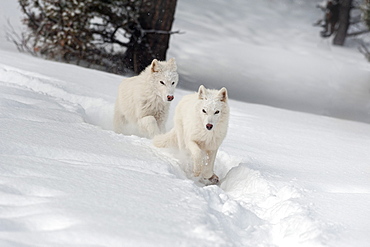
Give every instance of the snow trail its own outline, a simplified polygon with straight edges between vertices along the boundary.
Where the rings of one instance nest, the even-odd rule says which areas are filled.
[[[25,71],[5,65],[0,64],[0,80],[17,86],[26,89],[55,98],[58,104],[72,111],[77,111],[77,113],[81,114],[86,122],[96,125],[108,130],[112,129],[112,123],[110,123],[110,119],[113,112],[113,106],[111,102],[108,102],[102,98],[90,97],[83,94],[83,88],[80,89],[82,93],[76,94],[76,89],[72,92],[66,88],[68,83],[63,81],[41,75],[41,74]],[[68,101],[68,105],[64,103]]]
[[[312,217],[312,209],[308,206],[301,203],[300,198],[304,197],[304,190],[293,184],[275,183],[264,176],[257,170],[250,168],[248,164],[241,162],[243,158],[233,157],[222,151],[217,154],[215,167],[216,173],[222,175],[219,186],[205,186],[190,174],[192,170],[183,155],[172,149],[159,149],[152,146],[150,140],[135,137],[133,144],[146,147],[148,151],[172,166],[171,172],[181,179],[193,181],[198,193],[208,202],[210,212],[216,217],[218,223],[222,222],[241,236],[247,236],[240,245],[257,246],[261,244],[261,236],[266,239],[266,243],[273,243],[277,246],[324,246],[327,239],[321,235],[328,226]],[[252,236],[258,236],[255,240]]]

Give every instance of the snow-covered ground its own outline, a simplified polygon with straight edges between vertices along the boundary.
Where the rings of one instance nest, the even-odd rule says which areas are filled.
[[[221,185],[204,187],[188,178],[180,157],[166,150],[154,148],[148,139],[131,136],[116,135],[111,129],[113,110],[117,87],[122,77],[75,66],[48,61],[17,53],[14,47],[4,39],[4,32],[0,36],[0,247],[47,246],[307,246],[364,247],[370,245],[370,165],[370,123],[369,110],[370,66],[354,48],[337,48],[318,36],[319,30],[311,25],[321,13],[314,8],[315,1],[284,0],[236,1],[211,1],[179,0],[175,28],[187,33],[172,37],[169,55],[176,57],[181,76],[180,87],[195,90],[201,83],[214,88],[227,87],[231,98],[252,103],[230,100],[231,114],[229,131],[216,160],[216,172],[221,178]],[[15,1],[6,0],[0,11],[0,27],[6,24],[6,15],[17,25],[20,14]],[[175,95],[168,127],[172,125],[171,119],[174,108],[181,97],[191,92],[179,88]],[[357,121],[343,120],[327,116],[341,117]],[[302,111],[327,115],[313,115]]]

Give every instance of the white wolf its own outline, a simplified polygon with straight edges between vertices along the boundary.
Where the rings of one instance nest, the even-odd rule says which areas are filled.
[[[228,127],[229,111],[227,90],[224,88],[217,90],[206,89],[202,84],[197,93],[184,96],[177,105],[174,118],[174,127],[167,133],[155,136],[152,143],[157,147],[177,147],[181,150],[186,150],[190,152],[193,164],[193,175],[196,177],[200,176],[205,180],[207,184],[217,184],[219,179],[214,173],[214,163],[218,149],[226,135]]]
[[[118,133],[129,134],[133,134],[130,128],[134,125],[135,129],[139,131],[139,135],[150,138],[158,134],[165,132],[165,124],[167,120],[170,103],[174,98],[174,91],[178,83],[178,74],[175,59],[172,58],[166,62],[154,59],[151,64],[142,72],[137,76],[124,79],[119,86],[117,99],[115,104],[114,119],[114,131]]]

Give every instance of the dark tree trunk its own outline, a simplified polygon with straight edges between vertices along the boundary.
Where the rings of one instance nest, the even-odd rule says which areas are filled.
[[[352,0],[341,0],[340,3],[339,20],[339,24],[338,29],[335,36],[333,40],[333,44],[336,45],[343,46],[346,38],[350,22],[350,12],[352,4]]]
[[[128,69],[132,70],[136,73],[139,73],[147,67],[152,61],[155,58],[159,60],[166,60],[166,53],[169,46],[170,33],[172,26],[177,0],[143,0],[143,4],[140,13],[139,20],[140,26],[133,27],[135,31],[132,35],[127,49],[124,56],[124,61]]]

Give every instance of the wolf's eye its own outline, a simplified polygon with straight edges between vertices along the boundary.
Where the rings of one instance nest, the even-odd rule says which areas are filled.
[[[218,110],[213,114],[219,114],[220,112]]]
[[[202,112],[206,114],[207,113],[203,108]]]
[[[164,85],[166,84],[162,81],[159,82],[163,85]]]
[[[176,84],[174,83],[176,82],[172,82],[172,85]]]

